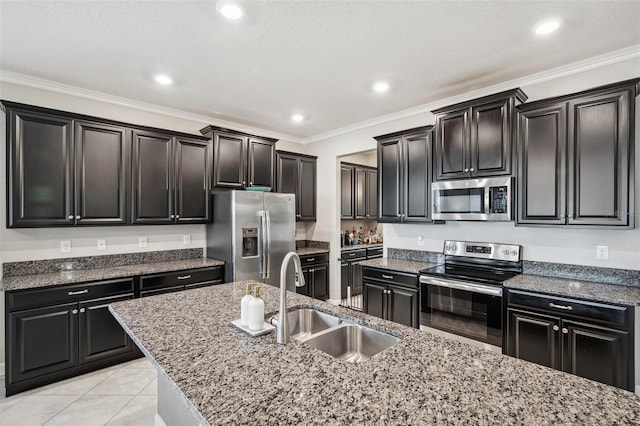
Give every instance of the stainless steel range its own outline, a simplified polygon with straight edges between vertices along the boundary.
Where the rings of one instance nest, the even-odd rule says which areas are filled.
[[[421,324],[501,347],[502,341],[503,310],[502,305],[502,282],[522,272],[522,247],[517,245],[477,242],[451,241],[446,240],[444,244],[445,263],[431,268],[420,271],[421,295]]]

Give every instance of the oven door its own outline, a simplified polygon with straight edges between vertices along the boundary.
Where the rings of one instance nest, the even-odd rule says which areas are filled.
[[[437,278],[428,276],[421,276],[421,324],[500,347],[502,346],[502,288],[454,280]]]

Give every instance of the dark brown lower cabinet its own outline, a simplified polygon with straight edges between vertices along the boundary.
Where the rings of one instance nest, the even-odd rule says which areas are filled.
[[[5,298],[6,318],[6,390],[7,396],[29,389],[142,356],[122,327],[117,322],[108,310],[108,304],[134,297],[134,286],[132,277],[127,279],[12,292],[8,292]],[[61,303],[65,298],[70,303]]]
[[[297,287],[295,292],[321,300],[327,300],[329,297],[328,258],[328,254],[322,254],[318,255],[310,255],[300,256],[302,267],[302,271],[306,284],[302,287]]]
[[[504,350],[508,355],[610,385],[629,390],[634,390],[633,339],[633,324],[630,307],[604,304],[544,296],[509,290],[507,298],[507,320]]]
[[[419,329],[419,288],[417,275],[396,272],[392,271],[363,267],[363,284],[364,290],[363,311],[368,314]]]

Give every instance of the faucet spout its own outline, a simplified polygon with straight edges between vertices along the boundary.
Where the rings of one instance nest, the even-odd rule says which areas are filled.
[[[286,297],[287,289],[286,274],[288,265],[293,259],[295,270],[295,287],[303,287],[305,283],[299,256],[294,252],[290,252],[285,255],[282,263],[280,273],[280,310],[278,316],[276,343],[279,344],[286,344],[289,340],[289,333],[287,313],[287,304]]]

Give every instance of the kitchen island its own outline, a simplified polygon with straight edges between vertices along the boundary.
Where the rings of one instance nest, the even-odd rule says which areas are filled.
[[[196,424],[413,424],[436,423],[463,424],[640,424],[640,398],[633,393],[468,345],[289,292],[288,308],[309,306],[356,320],[403,337],[403,341],[360,364],[342,362],[297,340],[285,345],[276,345],[274,332],[254,338],[233,327],[230,322],[239,317],[239,301],[244,293],[245,283],[239,282],[116,303],[109,308],[145,354],[159,370],[159,383],[171,383],[176,401],[190,409]],[[267,314],[277,312],[279,289],[267,286],[262,289]],[[162,414],[162,399],[158,407]]]

